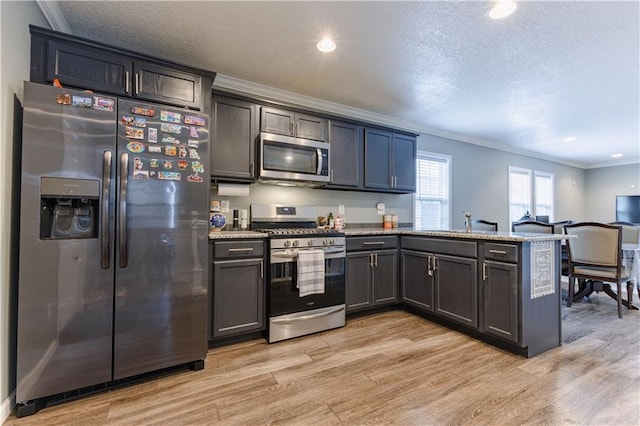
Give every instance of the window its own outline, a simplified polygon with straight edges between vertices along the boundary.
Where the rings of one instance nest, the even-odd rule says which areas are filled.
[[[548,216],[550,222],[553,222],[554,174],[550,173],[509,166],[509,216],[510,222],[518,221],[528,211],[532,217],[532,220],[536,216]]]
[[[416,164],[417,176],[415,200],[415,216],[414,225],[417,230],[437,229],[449,229],[450,211],[449,201],[450,197],[450,171],[451,157],[442,155],[419,151],[417,154],[417,160]]]

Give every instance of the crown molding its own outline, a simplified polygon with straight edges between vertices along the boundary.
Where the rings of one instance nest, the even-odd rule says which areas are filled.
[[[72,34],[71,30],[68,23],[62,14],[58,5],[57,1],[45,0],[36,0],[36,4],[39,6],[51,28],[56,31]]]

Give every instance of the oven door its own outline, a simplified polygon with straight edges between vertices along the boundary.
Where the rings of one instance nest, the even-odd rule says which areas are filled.
[[[338,257],[334,257],[329,253],[325,254],[325,294],[314,294],[300,297],[297,285],[297,262],[292,254],[279,256],[272,250],[268,291],[269,309],[269,317],[275,317],[280,315],[345,304],[345,266],[344,247]]]
[[[285,136],[266,133],[261,133],[260,155],[261,157],[260,178],[329,182],[329,144],[325,142],[320,142]]]

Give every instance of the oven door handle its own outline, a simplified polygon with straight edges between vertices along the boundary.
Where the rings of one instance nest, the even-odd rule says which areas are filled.
[[[297,316],[292,318],[288,318],[276,319],[272,320],[271,323],[276,324],[283,324],[292,323],[309,320],[334,314],[344,310],[345,309],[344,304],[340,306],[336,307],[329,310],[314,314],[308,315]]]
[[[285,259],[289,259],[292,261],[296,260],[297,256],[297,252],[291,251],[274,251],[271,253],[271,257],[276,257],[280,259],[284,258]],[[333,249],[324,250],[325,258],[331,259],[332,258],[336,258],[345,257],[346,255],[344,248],[340,248],[331,250]],[[339,256],[333,256],[337,254]]]

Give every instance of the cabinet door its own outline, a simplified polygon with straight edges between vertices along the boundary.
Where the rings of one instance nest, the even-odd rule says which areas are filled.
[[[264,330],[264,300],[263,259],[248,259],[246,260],[213,261],[213,338],[244,333],[254,331]]]
[[[402,273],[401,282],[401,286],[402,290],[401,294],[402,302],[415,307],[423,311],[433,312],[433,280],[429,273],[429,267],[428,263],[430,254],[403,250],[402,253],[402,264],[401,269]]]
[[[347,313],[352,312],[372,307],[373,303],[372,297],[371,274],[371,264],[372,260],[370,252],[356,252],[354,253],[347,253],[346,257],[345,280]]]
[[[436,254],[435,259],[434,291],[435,295],[435,312],[454,321],[476,328],[478,324],[477,317],[477,261],[473,259]]]
[[[485,261],[483,267],[483,300],[482,331],[517,343],[519,338],[518,327],[518,318],[519,314],[518,305],[518,265],[492,261]]]
[[[70,86],[118,95],[128,95],[131,82],[132,61],[127,57],[71,43],[62,43],[55,41],[47,41],[46,80],[51,83],[57,77],[63,86]]]
[[[293,135],[294,119],[294,113],[290,111],[281,110],[268,107],[261,107],[261,114],[260,127],[261,131],[272,133],[287,135]]]
[[[251,181],[255,180],[255,150],[258,128],[256,106],[249,102],[220,97],[214,97],[212,103],[212,138],[211,161],[211,173],[214,178],[229,178],[235,180],[244,180]]]
[[[139,61],[134,61],[134,77],[133,86],[134,96],[141,99],[180,106],[184,106],[196,109],[201,109],[201,92],[202,78],[197,75],[175,70],[175,69],[145,62]]]
[[[374,306],[388,305],[396,303],[398,299],[397,294],[397,263],[398,258],[396,249],[391,251],[374,251],[373,282],[373,301]]]
[[[401,191],[411,192],[415,192],[416,188],[416,138],[413,136],[394,134],[391,154],[392,162],[392,174],[394,177],[394,185],[393,189]]]
[[[390,189],[390,160],[389,156],[390,152],[390,146],[392,139],[392,133],[375,129],[365,129],[365,177],[364,186],[368,188],[383,189]]]
[[[314,116],[302,114],[295,114],[295,136],[301,138],[322,141],[326,141],[327,123],[326,119]]]
[[[330,159],[331,175],[330,187],[351,187],[356,188],[361,185],[362,164],[362,127],[352,124],[332,121],[330,125],[329,139],[330,143]]]

